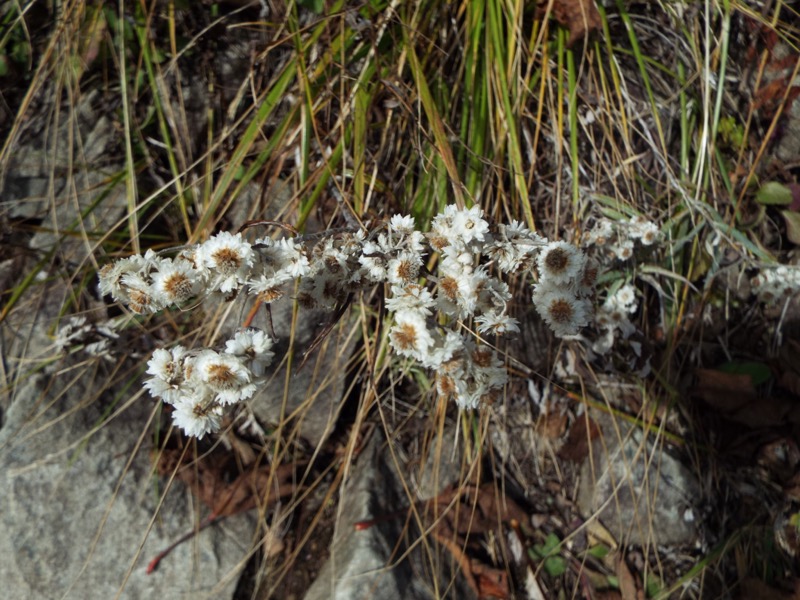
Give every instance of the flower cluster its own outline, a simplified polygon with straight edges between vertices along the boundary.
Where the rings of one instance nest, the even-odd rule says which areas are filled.
[[[592,229],[587,232],[584,237],[584,245],[597,247],[618,260],[628,260],[633,256],[635,241],[644,246],[652,246],[659,238],[659,230],[657,225],[641,216],[637,216],[625,221],[613,222],[608,219],[602,218],[597,221]]]
[[[210,349],[191,351],[179,345],[170,350],[156,349],[148,363],[147,373],[152,376],[143,383],[151,394],[173,407],[173,421],[189,435],[202,438],[205,434],[219,429],[223,413],[223,408],[253,397],[263,379],[266,367],[270,365],[273,356],[271,339],[262,331],[252,328],[238,330],[233,339],[227,341],[225,350],[221,352]]]
[[[518,331],[518,323],[507,311],[512,292],[502,277],[515,272],[531,271],[537,278],[532,298],[538,312],[558,336],[573,335],[591,319],[592,309],[589,300],[598,268],[579,250],[565,242],[549,242],[520,223],[490,225],[479,206],[466,209],[449,206],[433,219],[429,233],[417,231],[413,217],[397,215],[375,230],[329,232],[314,244],[307,238],[258,239],[251,244],[240,234],[220,233],[205,242],[182,250],[175,258],[164,258],[152,252],[120,260],[100,271],[100,289],[139,313],[154,312],[171,305],[181,305],[201,294],[220,294],[229,299],[242,292],[268,303],[294,291],[300,305],[330,309],[341,305],[356,291],[382,283],[387,289],[386,309],[392,317],[388,341],[395,352],[437,372],[437,392],[455,400],[461,408],[475,408],[494,399],[508,380],[501,359],[480,336],[497,336]],[[201,435],[218,427],[222,407],[252,397],[267,362],[270,343],[265,335],[242,332],[220,353],[210,350],[194,352],[181,348],[156,351],[150,364],[147,386],[152,394],[173,405],[176,422],[190,434]]]
[[[547,245],[539,255],[537,262],[540,279],[534,290],[533,300],[538,312],[558,336],[576,335],[580,328],[587,324],[592,315],[592,308],[589,298],[592,293],[595,280],[597,276],[597,266],[586,258],[579,250],[565,242],[555,242]]]
[[[597,311],[595,322],[603,329],[610,331],[619,330],[624,338],[628,338],[636,329],[629,319],[630,315],[636,312],[638,305],[633,285],[627,283],[618,288],[615,292],[609,295]]]
[[[593,227],[584,234],[583,241],[584,248],[599,260],[602,269],[606,270],[619,261],[627,261],[631,259],[637,246],[644,248],[652,246],[660,239],[661,233],[657,225],[641,216],[636,216],[626,220],[612,221],[606,218],[601,218],[596,221]],[[629,317],[639,309],[634,286],[617,279],[613,284],[605,300],[595,313],[594,320],[600,334],[591,347],[596,354],[607,354],[614,345],[617,332],[627,341],[637,329]]]
[[[773,302],[778,300],[787,299],[800,291],[800,266],[780,265],[761,269],[758,275],[751,280],[751,284],[760,301],[765,302]]]

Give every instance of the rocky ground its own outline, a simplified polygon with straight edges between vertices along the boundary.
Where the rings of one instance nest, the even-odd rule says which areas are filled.
[[[523,335],[506,350],[513,378],[504,398],[471,420],[425,390],[425,376],[396,367],[371,372],[367,314],[379,309],[378,297],[367,295],[342,317],[277,302],[270,314],[259,312],[255,324],[276,334],[281,361],[265,387],[222,435],[195,444],[170,429],[160,406],[139,387],[147,359],[155,347],[201,335],[203,323],[213,323],[217,334],[235,329],[250,306],[206,302],[192,312],[148,321],[133,319],[96,291],[96,273],[128,212],[132,189],[121,136],[126,119],[119,96],[103,87],[102,69],[85,55],[87,78],[78,97],[64,93],[55,79],[8,85],[0,125],[8,141],[2,156],[2,247],[0,251],[2,374],[0,437],[0,577],[8,598],[406,598],[494,598],[795,597],[799,448],[798,301],[759,303],[749,288],[747,245],[703,238],[710,258],[692,282],[699,293],[677,336],[663,330],[657,292],[663,272],[648,271],[638,331],[618,354],[598,360],[582,342],[561,343],[545,329],[525,300],[516,307]],[[210,121],[244,136],[236,111],[222,115],[258,77],[270,77],[293,51],[289,42],[269,46],[263,30],[245,27],[263,8],[222,5],[235,27],[213,36],[214,19],[198,10],[183,10],[184,30],[200,36],[191,56],[163,76],[175,105],[161,108],[182,115],[186,166],[201,158]],[[730,60],[739,61],[736,102],[753,107],[770,145],[762,147],[760,173],[797,189],[798,53],[782,41],[739,21],[733,22],[758,52],[741,43]],[[218,224],[233,229],[252,218],[294,220],[284,212],[294,194],[287,167],[243,183]],[[790,226],[770,211],[754,237],[790,265],[797,260]],[[156,194],[172,177],[166,160],[136,163],[138,196]],[[151,205],[141,216],[163,238],[181,238],[180,211]],[[308,231],[324,231],[338,202],[333,183],[305,223]],[[675,94],[653,82],[666,123],[678,123],[681,106]],[[381,24],[358,21],[354,12],[348,24],[378,38]],[[194,532],[154,566],[152,560],[185,534]],[[146,120],[148,101],[142,100],[133,116]],[[275,123],[269,122],[259,143],[267,145]],[[270,62],[255,64],[266,47],[272,48]],[[281,97],[279,113],[292,110],[290,101]],[[640,22],[655,27],[648,9]],[[631,90],[645,104],[647,91]]]

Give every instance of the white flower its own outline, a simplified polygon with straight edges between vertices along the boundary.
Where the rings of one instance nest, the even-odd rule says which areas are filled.
[[[445,363],[452,360],[454,355],[462,350],[464,346],[464,339],[459,333],[452,331],[447,331],[443,336],[440,332],[435,332],[434,346],[428,352],[421,362],[425,368],[437,369]]]
[[[510,241],[516,241],[522,239],[533,239],[538,236],[534,233],[523,223],[513,219],[509,224],[505,225],[501,224],[499,228],[506,239]]]
[[[635,312],[637,308],[636,301],[635,288],[630,284],[625,284],[618,289],[615,294],[607,299],[604,304],[604,309],[609,310],[607,311],[619,310],[631,313]]]
[[[641,243],[646,246],[652,245],[658,238],[659,234],[659,229],[655,224],[641,217],[633,217],[629,223],[628,236],[632,239],[640,239]]]
[[[436,304],[430,292],[425,288],[416,284],[410,284],[405,286],[395,285],[391,285],[391,297],[387,298],[385,304],[387,310],[391,312],[396,312],[404,310],[409,310],[418,312],[426,316],[431,316],[431,308]]]
[[[518,321],[514,318],[510,317],[504,313],[487,312],[477,317],[475,321],[478,326],[478,332],[483,333],[490,332],[497,335],[502,335],[509,332],[519,332]]]
[[[205,434],[218,431],[220,427],[222,416],[222,408],[208,397],[199,396],[195,397],[186,397],[176,404],[172,415],[174,424],[182,429],[187,435],[202,439]]]
[[[610,243],[614,234],[613,225],[611,221],[607,219],[598,220],[593,229],[586,234],[585,239],[585,243],[588,245],[594,245],[602,247]]]
[[[461,275],[458,279],[458,292],[457,303],[461,309],[460,319],[475,313],[478,301],[478,294],[484,287],[488,278],[486,274],[483,270],[479,270],[473,273]]]
[[[409,215],[393,215],[389,224],[390,231],[406,236],[412,234],[415,230],[415,222],[413,217]]]
[[[581,275],[585,262],[585,256],[573,246],[563,241],[550,242],[541,252],[538,257],[537,262],[541,278],[557,284],[567,284]]]
[[[122,294],[128,305],[131,310],[139,314],[144,314],[150,312],[157,312],[166,306],[166,299],[160,294],[155,293],[151,285],[138,273],[127,273],[122,276],[121,281]]]
[[[258,296],[261,301],[268,303],[272,302],[280,298],[285,294],[284,287],[284,283],[292,278],[284,272],[280,272],[271,276],[269,276],[263,273],[258,275],[254,278],[247,281],[247,283],[250,293]]]
[[[624,339],[626,339],[636,331],[636,326],[628,319],[628,311],[607,301],[598,311],[595,321],[599,327],[609,332],[612,332],[616,329],[620,330]],[[613,333],[611,333],[611,338],[613,339]]]
[[[480,345],[473,349],[470,354],[470,358],[472,363],[473,379],[478,383],[485,386],[486,390],[501,388],[507,383],[508,379],[507,373],[501,361],[494,350],[484,345]]]
[[[198,293],[201,285],[200,275],[187,260],[180,259],[175,261],[169,260],[161,260],[156,271],[152,276],[152,287],[156,295],[163,298],[166,304],[180,304],[190,299]]]
[[[366,277],[374,282],[382,282],[386,280],[387,274],[386,263],[382,256],[371,256],[361,255],[358,260],[365,272],[366,270]]]
[[[612,253],[620,260],[627,260],[632,257],[634,245],[633,241],[629,239],[619,240],[617,244],[613,245],[611,248]]]
[[[405,241],[407,249],[417,254],[422,255],[426,253],[424,244],[425,240],[425,235],[421,232],[417,231],[413,231],[406,239]]]
[[[495,262],[500,270],[505,273],[511,273],[517,270],[521,265],[526,256],[517,245],[507,241],[496,241],[485,249],[486,254]]]
[[[301,245],[296,247],[294,239],[283,238],[277,243],[276,247],[280,252],[281,268],[293,278],[302,277],[306,275],[309,271],[309,260],[305,253],[305,248]]]
[[[439,268],[439,272],[452,275],[472,272],[475,259],[474,254],[456,240],[454,243],[446,246],[442,250],[442,257]]]
[[[587,300],[576,298],[570,291],[539,284],[533,296],[534,303],[538,312],[557,336],[568,336],[577,334],[579,328],[587,325],[591,311]]]
[[[397,257],[390,260],[387,267],[387,279],[389,283],[403,285],[411,283],[417,280],[419,276],[419,270],[423,263],[422,258],[417,254],[407,251],[403,251]]]
[[[431,225],[431,233],[435,236],[440,236],[447,239],[453,237],[452,227],[455,213],[459,210],[457,206],[453,205],[446,205],[444,211],[436,215],[433,219]]]
[[[179,345],[170,351],[163,349],[156,349],[148,363],[147,373],[153,376],[144,382],[144,387],[149,390],[150,394],[161,399],[168,404],[176,404],[186,392],[184,373],[184,360],[187,356],[187,349]]]
[[[489,229],[489,224],[483,218],[483,210],[478,206],[473,206],[472,208],[453,211],[451,224],[451,232],[465,244],[469,244],[474,241],[483,242],[487,236]]]
[[[248,328],[237,331],[233,339],[227,341],[225,353],[240,357],[247,361],[246,365],[256,377],[263,377],[266,367],[270,365],[274,354],[271,350],[273,342],[265,332],[254,328]]]
[[[255,255],[251,246],[239,233],[234,235],[228,232],[220,232],[199,246],[196,252],[196,258],[203,266],[209,270],[212,277],[212,287],[224,293],[229,293],[245,282],[255,261]]]
[[[256,392],[256,386],[251,382],[252,374],[243,363],[240,358],[230,354],[220,354],[212,350],[204,350],[197,358],[194,365],[194,375],[216,394],[216,400],[223,405],[232,404],[251,397]]]
[[[484,395],[484,390],[482,387],[472,386],[461,380],[455,380],[456,392],[455,390],[454,398],[458,406],[463,410],[474,410],[478,408]]]
[[[478,306],[476,308],[482,312],[505,312],[508,303],[512,298],[509,285],[499,279],[487,277],[485,270],[482,269],[478,272],[485,278],[483,282],[479,283]]]
[[[127,301],[127,297],[124,294],[121,285],[121,280],[124,274],[135,273],[141,274],[147,268],[147,262],[142,255],[134,255],[103,266],[98,273],[99,279],[99,290],[102,295],[110,295],[117,301]]]
[[[389,332],[390,344],[400,355],[419,358],[427,356],[434,343],[433,339],[425,324],[425,316],[418,311],[408,310],[400,310],[395,315],[395,323]]]
[[[361,253],[367,255],[373,255],[377,254],[386,255],[390,254],[400,249],[400,246],[393,243],[385,233],[379,233],[376,239],[367,240],[362,244]]]

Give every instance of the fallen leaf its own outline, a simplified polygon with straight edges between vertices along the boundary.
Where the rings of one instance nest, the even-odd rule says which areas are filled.
[[[237,462],[231,457],[221,453],[213,453],[198,460],[192,460],[185,465],[180,462],[190,455],[182,449],[165,449],[158,458],[157,470],[160,475],[171,476],[174,472],[176,478],[185,483],[196,497],[210,508],[216,517],[230,515],[273,503],[277,500],[291,496],[296,490],[294,475],[298,463],[280,465],[273,469],[270,465],[255,463],[234,477]]]
[[[555,0],[552,4],[551,15],[559,24],[567,28],[569,32],[567,46],[571,47],[577,41],[586,37],[593,32],[602,28],[602,20],[594,0]],[[545,14],[548,2],[540,2],[538,6],[538,15],[541,16]]]
[[[800,245],[800,213],[787,210],[781,212],[786,226],[787,238],[795,245]]]
[[[759,204],[766,205],[787,205],[791,204],[793,197],[792,190],[787,186],[778,182],[771,181],[765,184],[760,188],[756,194],[756,200]]]
[[[695,369],[697,382],[693,392],[710,405],[724,413],[732,413],[748,403],[757,399],[757,393],[752,381],[752,377],[748,374],[726,373],[722,371],[709,369]]]
[[[436,542],[449,551],[460,568],[466,581],[478,598],[494,597],[502,599],[511,597],[507,571],[467,556],[471,541],[476,535],[496,532],[503,523],[508,523],[517,530],[528,522],[528,515],[513,499],[499,496],[494,483],[480,486],[468,485],[450,489],[425,503],[424,513],[435,520],[431,530]]]
[[[616,573],[619,583],[620,592],[623,600],[638,600],[643,599],[643,592],[638,588],[636,580],[627,565],[622,555],[618,555],[616,561]]]
[[[798,598],[797,594],[771,587],[761,580],[753,578],[748,578],[741,582],[739,588],[739,594],[738,598],[741,600],[750,600],[757,598],[760,600],[790,600]]]
[[[536,432],[540,435],[551,440],[556,440],[560,439],[566,429],[568,422],[568,415],[564,412],[548,411],[537,420],[536,427]]]
[[[585,413],[575,421],[570,429],[567,439],[559,452],[560,457],[571,462],[580,463],[588,456],[591,442],[599,436],[601,431],[598,425]]]

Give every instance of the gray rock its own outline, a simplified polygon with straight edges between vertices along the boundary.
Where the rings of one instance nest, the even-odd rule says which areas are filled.
[[[642,430],[620,419],[615,420],[602,413],[592,414],[603,432],[594,442],[593,450],[582,465],[579,486],[578,506],[585,519],[597,517],[621,544],[647,544],[670,545],[691,544],[696,540],[697,532],[692,516],[698,514],[696,503],[700,496],[700,488],[696,478],[680,461],[670,455],[663,446],[654,446],[651,435],[645,440]]]
[[[344,400],[346,371],[357,337],[348,335],[351,331],[346,317],[334,328],[303,364],[303,355],[334,315],[330,312],[300,308],[294,331],[293,354],[290,375],[287,380],[287,362],[282,363],[272,374],[267,383],[250,401],[253,412],[263,422],[278,424],[289,415],[295,415],[299,435],[314,447],[319,447],[334,428]],[[292,333],[292,301],[285,297],[271,305],[273,327],[279,342],[275,350],[276,362],[289,351],[289,340]],[[271,333],[271,329],[262,312],[261,321],[256,325]]]
[[[427,448],[424,459],[416,469],[412,469],[412,474],[416,483],[417,496],[421,500],[428,500],[440,495],[449,487],[459,481],[462,467],[463,446],[457,436],[460,432],[456,424],[451,424],[433,438]]]
[[[422,556],[422,544],[417,544],[410,553],[409,548],[419,534],[412,523],[407,523],[405,517],[381,519],[409,503],[387,447],[385,437],[377,430],[351,470],[352,477],[344,486],[340,501],[340,511],[336,523],[330,558],[305,596],[305,600],[398,600],[431,600],[435,598],[472,598],[473,594],[460,578],[448,587],[447,559],[441,560],[442,568],[434,570],[440,579],[437,597],[435,584],[428,579],[432,567]],[[365,529],[355,531],[357,522],[376,518],[380,520]]]
[[[252,517],[236,516],[207,529],[175,550],[151,576],[144,573],[149,560],[196,524],[195,511],[202,511],[182,484],[174,484],[166,493],[162,507],[157,507],[166,482],[155,483],[148,454],[147,418],[154,405],[147,397],[138,398],[110,419],[124,403],[111,392],[97,393],[109,382],[103,364],[81,371],[76,368],[33,375],[16,393],[0,436],[0,577],[4,598],[74,598],[78,599],[141,598],[230,598],[253,535]]]
[[[178,547],[152,576],[144,574],[147,562],[207,514],[181,483],[173,484],[158,507],[167,482],[154,479],[149,451],[152,446],[147,424],[157,404],[145,394],[127,403],[127,398],[139,389],[136,380],[125,394],[136,364],[130,359],[135,345],[121,342],[125,350],[116,364],[82,353],[63,357],[48,334],[69,291],[57,281],[32,290],[24,303],[13,310],[0,328],[4,359],[3,423],[0,432],[0,572],[4,598],[141,598],[224,597],[233,595],[236,577],[250,546],[254,528],[253,515],[228,518]],[[86,315],[96,315],[100,306],[87,306]]]
[[[20,136],[0,181],[4,212],[13,218],[39,218],[43,220],[40,231],[36,233],[30,243],[31,247],[47,252],[56,245],[63,260],[76,263],[84,260],[90,253],[94,235],[104,235],[124,214],[127,205],[124,180],[118,177],[124,166],[108,161],[109,149],[117,147],[119,136],[113,121],[99,112],[97,106],[102,100],[98,92],[94,91],[81,97],[73,110],[62,111],[59,123],[25,132]],[[36,123],[43,117],[32,117],[32,123]],[[89,233],[89,241],[82,238]]]

